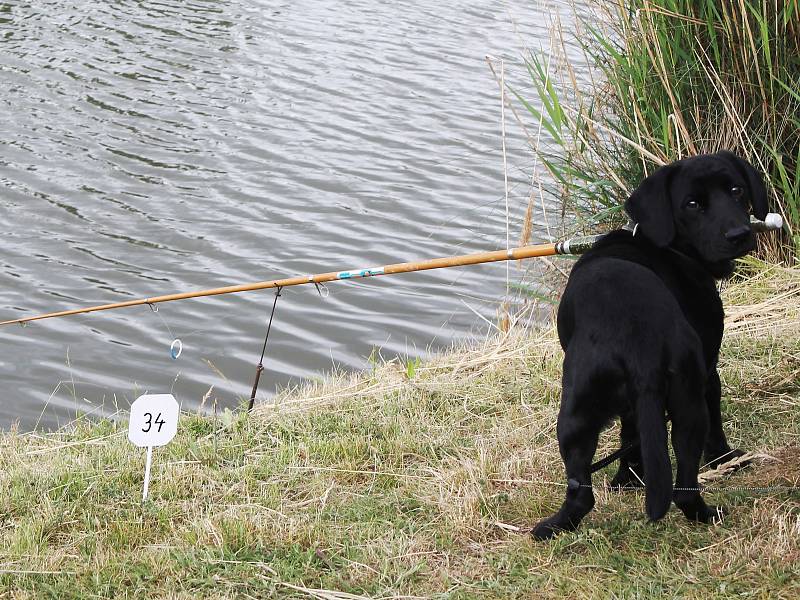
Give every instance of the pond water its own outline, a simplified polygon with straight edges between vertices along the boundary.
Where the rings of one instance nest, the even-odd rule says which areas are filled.
[[[245,282],[505,248],[506,227],[499,91],[484,56],[503,57],[509,83],[533,97],[521,60],[526,48],[549,47],[550,13],[570,10],[560,3],[503,2],[247,1],[123,1],[39,0],[0,2],[2,105],[0,147],[0,317],[7,319],[44,312]],[[231,408],[248,397],[274,294],[273,290],[164,304],[156,314],[146,306],[3,328],[0,373],[4,385],[0,427],[55,429],[84,413],[106,415],[127,407],[142,392],[173,392],[186,409],[198,407],[205,396]],[[506,266],[497,264],[328,284],[326,296],[307,286],[285,289],[277,305],[259,397],[263,402],[275,389],[336,368],[363,369],[374,350],[385,358],[422,356],[466,337],[486,335],[487,324],[477,315],[493,320],[505,289]],[[516,242],[529,193],[533,154],[507,114],[511,239]],[[173,361],[169,348],[175,337],[183,341],[183,354]]]

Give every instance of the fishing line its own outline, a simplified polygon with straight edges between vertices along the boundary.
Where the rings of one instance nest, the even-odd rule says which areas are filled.
[[[159,311],[158,307],[151,303],[147,303],[153,313],[157,315],[167,330],[172,341],[170,347],[170,355],[173,360],[177,360],[181,356],[183,349],[183,344],[180,338],[177,337],[173,334],[171,329],[168,324]]]
[[[193,330],[181,336],[181,335],[176,336],[163,316],[158,306],[154,304],[148,304],[152,312],[156,314],[166,329],[169,334],[169,337],[172,341],[170,345],[170,355],[173,360],[177,360],[182,354],[184,347],[183,340],[188,338],[196,334],[209,331],[213,328],[204,328]]]
[[[319,283],[315,282],[315,286],[316,290],[321,298],[328,298],[330,295],[330,291],[328,287],[323,283]]]

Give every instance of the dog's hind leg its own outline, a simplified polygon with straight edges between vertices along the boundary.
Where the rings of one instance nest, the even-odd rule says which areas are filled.
[[[642,465],[641,450],[639,446],[639,434],[637,424],[636,412],[630,411],[621,416],[621,430],[620,435],[621,449],[636,443],[636,447],[620,459],[619,468],[611,483],[612,487],[620,489],[634,489],[643,487],[644,473]]]
[[[596,448],[600,430],[595,423],[588,422],[582,416],[566,413],[562,410],[558,423],[558,437],[561,454],[565,464],[568,486],[565,500],[557,513],[539,523],[532,531],[534,537],[541,540],[550,538],[563,531],[572,531],[576,529],[583,518],[593,507],[595,502],[591,484],[590,465]]]
[[[668,402],[668,409],[672,422],[672,442],[677,464],[677,474],[673,500],[689,520],[707,523],[719,518],[721,511],[716,507],[706,505],[698,489],[698,470],[708,429],[709,420],[707,405],[698,393],[698,389],[702,390],[702,379],[684,371],[681,376],[673,376]]]
[[[557,430],[560,452],[565,465],[568,484],[565,500],[557,513],[537,524],[531,532],[536,539],[542,540],[550,538],[561,532],[575,530],[584,516],[593,508],[595,502],[591,484],[590,466],[597,446],[600,431],[608,417],[592,409],[591,396],[587,393],[590,387],[588,378],[584,378],[584,385],[573,387],[570,383],[570,371],[568,358],[565,362],[563,397],[557,425]]]
[[[721,406],[721,385],[718,373],[715,367],[707,381],[705,394],[709,417],[709,429],[705,444],[705,460],[711,468],[715,468],[720,464],[742,456],[746,453],[739,449],[731,449],[722,428]],[[749,462],[739,464],[739,468],[746,466]]]

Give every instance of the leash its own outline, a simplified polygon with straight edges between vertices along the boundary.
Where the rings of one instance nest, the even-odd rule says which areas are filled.
[[[708,486],[686,487],[673,487],[673,491],[687,491],[710,492],[720,491],[737,492],[758,492],[763,493],[786,492],[788,493],[800,490],[800,486],[793,486],[778,485],[774,486]],[[621,488],[614,486],[595,486],[591,484],[580,484],[576,479],[569,479],[567,485],[567,490],[576,490],[580,488],[591,489],[619,490]]]
[[[673,491],[724,492],[752,492],[767,493],[782,492],[791,493],[800,490],[800,486],[777,485],[771,486],[724,486],[700,485],[695,487],[673,487]],[[616,458],[626,455],[639,446],[639,442],[634,442],[592,465],[590,471],[592,473],[609,464]],[[567,489],[574,491],[581,488],[592,489],[620,490],[620,486],[594,486],[590,484],[583,484],[571,477],[567,482]],[[628,468],[641,485],[641,489],[646,488],[646,484],[636,472],[629,466]]]
[[[800,486],[789,486],[778,485],[774,486],[708,486],[686,487],[673,487],[673,491],[685,491],[712,492],[717,491],[740,492],[756,492],[763,493],[786,492],[790,493],[800,490]],[[599,470],[628,455],[640,447],[640,441],[635,441],[623,447],[591,465],[590,474]],[[580,484],[576,479],[568,479],[567,490],[576,490],[582,488],[593,489],[619,490],[618,486],[603,486],[599,488],[590,484]],[[647,486],[634,470],[629,467],[630,471],[641,484],[643,489]]]
[[[605,467],[619,459],[624,458],[635,450],[639,448],[641,442],[635,441],[621,448],[602,459],[592,464],[590,468],[590,473],[593,473]]]

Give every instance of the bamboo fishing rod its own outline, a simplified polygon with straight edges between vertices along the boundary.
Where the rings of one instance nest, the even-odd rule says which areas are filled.
[[[397,263],[379,267],[331,272],[215,288],[190,292],[179,293],[49,313],[9,320],[0,322],[0,326],[15,324],[23,324],[39,320],[146,305],[151,306],[159,303],[196,298],[308,284],[319,284],[333,281],[412,272],[442,268],[557,255],[580,255],[606,234],[590,236],[573,238],[562,242],[526,246],[503,250],[484,252],[412,262]],[[751,217],[751,224],[754,231],[759,232],[774,230],[782,228],[782,220],[780,216],[771,212],[763,222]]]

